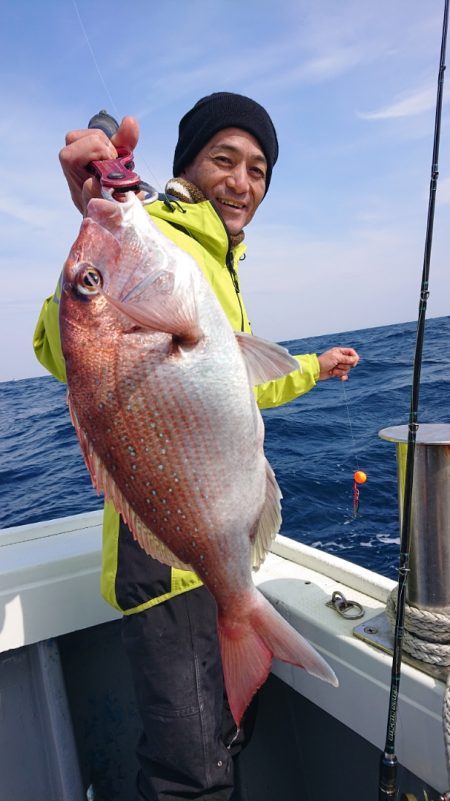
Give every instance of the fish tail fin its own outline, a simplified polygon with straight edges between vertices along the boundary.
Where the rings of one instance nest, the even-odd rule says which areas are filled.
[[[256,691],[265,681],[270,671],[273,656],[281,660],[301,667],[311,674],[335,686],[339,683],[333,671],[323,658],[271,605],[258,591],[256,605],[253,597],[248,617],[230,626],[229,622],[219,617],[218,627],[225,684],[230,708],[237,725]]]

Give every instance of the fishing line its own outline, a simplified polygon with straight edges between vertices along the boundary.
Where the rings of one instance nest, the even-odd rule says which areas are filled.
[[[83,22],[79,8],[76,0],[71,0],[76,13],[79,23],[82,32],[87,46],[90,53],[99,78],[111,105],[117,117],[121,119],[122,116],[115,102],[102,73],[92,45],[89,38],[86,28]],[[154,180],[154,182],[161,192],[163,193],[161,183],[157,177],[153,172],[145,157],[140,155],[140,159],[144,165],[148,173]]]
[[[119,110],[108,88],[95,55],[95,53],[90,41],[79,10],[76,0],[72,0],[73,5],[79,22],[80,27],[85,39],[85,41],[90,53],[96,70],[105,92],[117,116],[121,116]]]
[[[352,512],[352,519],[354,519],[358,516],[360,497],[360,485],[364,484],[367,480],[367,475],[359,467],[358,457],[355,437],[353,431],[349,406],[345,385],[346,381],[342,381],[342,388],[350,432],[353,445],[353,450],[355,455],[356,469],[353,475]]]
[[[354,451],[355,453],[355,460],[357,469],[359,469],[358,459],[357,455],[356,446],[356,441],[354,435],[351,419],[350,411],[349,406],[345,384],[348,383],[345,381],[341,381],[345,407],[346,407],[348,423],[351,437]]]
[[[396,800],[398,787],[397,776],[398,761],[395,751],[395,740],[398,708],[404,622],[405,617],[406,592],[409,564],[411,534],[412,500],[416,435],[418,427],[418,407],[426,307],[429,294],[429,274],[438,172],[438,166],[446,45],[448,21],[449,0],[445,0],[438,79],[430,185],[423,268],[420,295],[415,353],[414,358],[409,419],[403,511],[398,576],[397,610],[394,634],[394,644],[385,747],[380,761],[379,784],[379,801],[392,801]]]

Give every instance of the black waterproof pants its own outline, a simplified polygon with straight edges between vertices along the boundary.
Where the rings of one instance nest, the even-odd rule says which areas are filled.
[[[176,801],[192,799],[215,801],[243,801],[237,790],[233,796],[234,778],[234,759],[241,749],[243,740],[242,729],[238,734],[224,694],[222,669],[216,627],[216,604],[206,587],[200,587],[175,597],[143,612],[126,616],[123,620],[123,641],[131,665],[136,695],[143,724],[143,731],[137,753],[140,765],[136,801]]]

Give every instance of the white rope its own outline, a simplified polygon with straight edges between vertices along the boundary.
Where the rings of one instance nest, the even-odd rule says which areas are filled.
[[[449,671],[444,695],[443,708],[443,719],[444,739],[447,757],[449,782],[450,784],[450,671]]]
[[[446,673],[446,685],[444,693],[442,715],[445,748],[446,752],[448,776],[450,781],[450,615],[417,608],[406,604],[405,611],[403,642],[403,650],[416,659],[436,666],[443,669],[443,678]],[[386,607],[386,614],[393,628],[395,627],[396,615],[397,588],[394,588],[388,599]]]

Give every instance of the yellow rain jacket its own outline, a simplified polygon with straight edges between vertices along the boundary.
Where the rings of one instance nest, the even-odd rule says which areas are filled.
[[[193,204],[178,201],[169,207],[163,200],[158,200],[146,207],[154,221],[166,236],[194,257],[221,303],[233,329],[237,331],[252,332],[239,289],[238,272],[239,261],[246,249],[242,243],[230,251],[228,234],[215,210],[208,201]],[[194,573],[166,566],[150,558],[133,539],[128,529],[111,504],[106,503],[104,512],[101,591],[105,600],[125,614],[138,612],[188,590],[200,586],[201,582]],[[59,331],[59,312],[60,284],[55,293],[44,302],[36,328],[33,343],[37,358],[50,373],[62,382],[66,381],[65,365],[61,349]],[[260,408],[267,408],[283,404],[305,393],[315,386],[320,370],[317,355],[295,356],[299,363],[299,369],[282,378],[254,387],[255,397]]]

